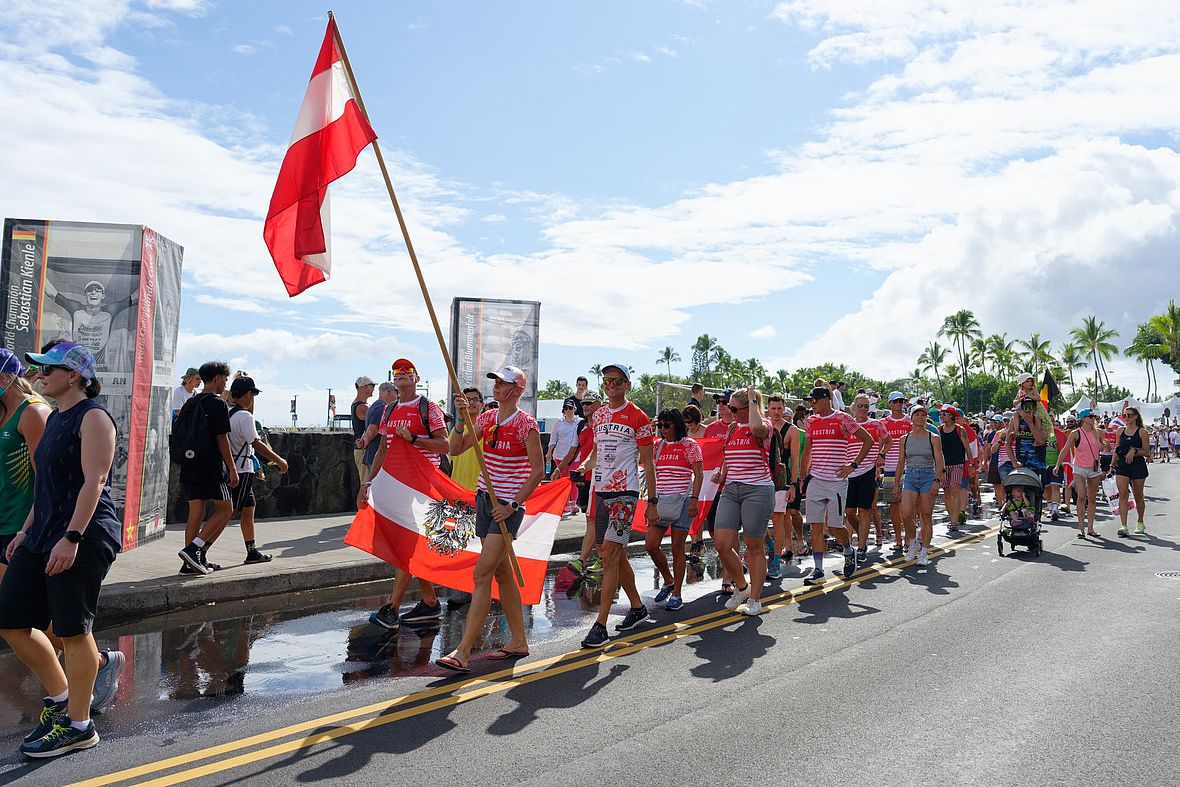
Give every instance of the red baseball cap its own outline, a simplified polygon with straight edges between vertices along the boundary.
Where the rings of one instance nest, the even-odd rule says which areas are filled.
[[[415,365],[410,360],[403,358],[399,358],[392,362],[391,368],[395,373],[399,368],[403,369],[408,368],[415,374],[418,374]]]

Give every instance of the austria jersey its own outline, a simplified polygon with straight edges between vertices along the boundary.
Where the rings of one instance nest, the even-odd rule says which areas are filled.
[[[724,445],[724,460],[726,483],[736,482],[764,486],[773,486],[769,465],[770,423],[764,419],[763,423],[769,432],[766,438],[755,438],[748,423],[738,425]]]
[[[396,402],[386,407],[380,432],[388,442],[394,439],[401,439],[396,433],[398,428],[404,427],[420,438],[429,438],[434,430],[445,429],[445,421],[442,409],[435,402],[429,402],[428,407],[429,431],[424,425],[420,414],[419,403],[420,396],[408,402]],[[441,457],[439,453],[427,450],[417,445],[425,457],[437,467],[440,463]]]
[[[807,418],[807,436],[810,449],[810,472],[813,477],[823,480],[834,481],[847,480],[840,478],[837,474],[838,469],[847,463],[848,441],[860,426],[850,414],[840,411],[835,411],[826,416],[814,414]]]
[[[693,438],[686,437],[678,441],[660,441],[657,446],[655,463],[658,495],[690,494],[693,478],[693,465],[703,461],[702,451],[699,445]]]
[[[514,498],[524,484],[531,470],[527,453],[527,438],[530,432],[539,432],[539,426],[534,417],[522,411],[518,410],[502,423],[496,422],[501,412],[495,409],[485,411],[476,418],[476,425],[482,431],[485,462],[494,487],[497,499],[502,501]],[[486,485],[481,473],[477,489],[486,491]]]
[[[886,433],[882,422],[878,420],[867,420],[857,424],[865,429],[873,440],[871,447],[859,464],[849,477],[858,477],[874,470],[876,458],[878,454],[880,445]],[[849,439],[845,462],[847,464],[856,460],[859,455],[863,445],[859,438],[853,437]]]
[[[639,493],[638,463],[639,459],[638,447],[654,444],[654,428],[650,418],[637,406],[629,401],[616,410],[602,405],[594,414],[592,423],[596,452],[593,483],[596,493],[628,492]]]
[[[912,429],[911,419],[903,417],[895,420],[891,415],[877,421],[884,427],[885,433],[893,439],[884,459],[884,472],[896,472],[900,451],[901,441]]]

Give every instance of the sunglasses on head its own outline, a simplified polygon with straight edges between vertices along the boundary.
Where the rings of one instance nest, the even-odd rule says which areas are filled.
[[[395,375],[410,374],[416,374],[416,371],[414,367],[398,366],[400,367],[394,367],[392,371]]]

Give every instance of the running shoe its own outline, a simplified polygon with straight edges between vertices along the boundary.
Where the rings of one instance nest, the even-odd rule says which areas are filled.
[[[119,685],[119,678],[126,661],[125,656],[121,651],[115,650],[105,650],[106,664],[99,669],[95,681],[91,702],[91,712],[100,713],[113,701]]]
[[[599,574],[603,573],[604,568],[601,556],[595,555],[585,570],[589,573],[595,573]]]
[[[567,562],[566,568],[577,577],[583,577],[586,571],[586,567],[584,561],[579,558]]]
[[[622,621],[616,625],[616,631],[627,631],[647,621],[648,617],[648,611],[645,605],[641,605],[630,609]]]
[[[857,560],[855,551],[850,550],[844,554],[843,576],[847,578],[851,577],[856,571]]]
[[[674,589],[674,585],[670,583],[663,585],[653,599],[656,604],[664,603],[671,595]]]
[[[904,561],[913,561],[917,556],[922,547],[921,543],[916,537],[909,545],[906,550],[904,556]]]
[[[763,613],[762,603],[758,600],[748,600],[745,605],[743,605],[740,611],[745,615],[750,616],[757,616]]]
[[[684,603],[681,597],[676,595],[670,596],[665,604],[665,609],[668,611],[674,611],[683,607]]]
[[[582,648],[600,648],[606,646],[609,642],[609,636],[605,626],[596,621],[592,626],[587,636],[582,640],[580,644]]]
[[[803,585],[817,585],[823,583],[825,575],[823,570],[815,567],[803,580]]]
[[[1142,535],[1146,533],[1145,524],[1141,522],[1136,525],[1134,532],[1137,535]]]
[[[24,736],[23,742],[27,743],[37,740],[48,734],[61,719],[65,717],[68,711],[68,702],[64,700],[60,702],[55,702],[48,698],[44,698],[43,707],[40,713],[37,726],[30,732]]]
[[[917,566],[923,567],[928,566],[929,562],[928,551],[924,546],[919,553],[917,557]]]
[[[1127,527],[1120,527],[1117,531],[1117,536],[1121,538],[1126,538],[1129,534]]]
[[[861,565],[867,561],[867,549],[858,549],[856,552],[856,562]]]
[[[211,573],[212,569],[206,566],[203,560],[200,548],[191,543],[177,553],[182,560],[194,573],[205,575]]]
[[[468,592],[458,591],[448,597],[447,604],[447,609],[459,609],[471,603],[472,598],[472,594]]]
[[[782,566],[781,559],[776,555],[770,559],[767,569],[766,578],[769,580],[778,580],[782,579]]]
[[[960,511],[958,515],[957,520],[958,524],[966,524],[967,520],[966,512]]]
[[[725,609],[734,610],[749,598],[751,589],[748,582],[744,589],[735,589],[733,594],[725,603]]]
[[[1058,511],[1052,511],[1050,517],[1053,522],[1059,521],[1060,517],[1060,516]]]
[[[394,630],[399,629],[401,620],[397,611],[391,604],[386,604],[369,616],[370,623],[381,626],[387,629]]]
[[[408,623],[415,623],[436,620],[442,618],[442,611],[441,604],[437,603],[433,606],[428,605],[420,600],[409,612],[401,616],[401,621]]]
[[[30,758],[49,758],[59,756],[72,751],[93,748],[100,740],[92,721],[88,721],[87,725],[82,731],[72,727],[68,717],[63,717],[52,729],[41,738],[21,744],[20,751]]]

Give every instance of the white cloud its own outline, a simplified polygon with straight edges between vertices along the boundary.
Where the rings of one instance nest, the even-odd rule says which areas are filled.
[[[273,32],[277,34],[284,35],[293,35],[293,31],[289,26],[284,24],[280,24],[272,28]]]
[[[644,52],[632,52],[629,57],[633,60],[640,62],[651,62],[651,56]]]
[[[250,44],[238,44],[233,47],[232,51],[238,54],[246,55],[251,54],[257,51],[257,47]]]
[[[755,329],[749,333],[750,338],[759,339],[764,339],[773,338],[778,334],[775,326],[771,324],[767,324]]]

